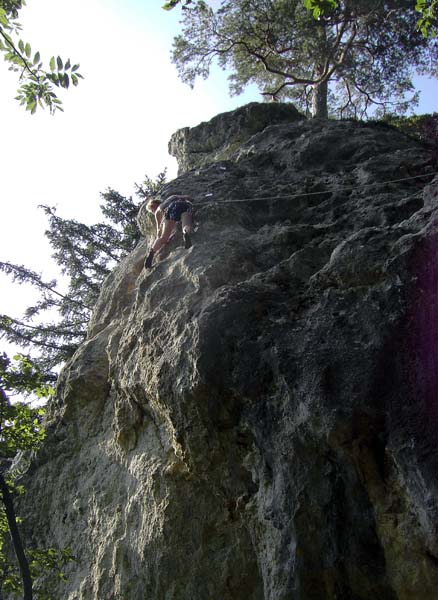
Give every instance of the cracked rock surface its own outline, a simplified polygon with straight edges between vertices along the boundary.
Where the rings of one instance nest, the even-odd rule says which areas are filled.
[[[30,535],[41,544],[70,546],[78,560],[67,568],[68,582],[60,584],[58,598],[71,600],[432,600],[438,585],[438,255],[438,185],[427,148],[389,127],[348,121],[308,121],[290,107],[252,104],[172,136],[171,149],[181,164],[178,178],[166,185],[165,196],[175,193],[192,194],[197,211],[193,246],[185,251],[179,231],[147,272],[142,264],[153,234],[153,224],[143,207],[137,219],[145,239],[107,278],[90,324],[88,338],[62,371],[57,398],[50,407],[48,438],[26,476],[29,490],[22,504]]]

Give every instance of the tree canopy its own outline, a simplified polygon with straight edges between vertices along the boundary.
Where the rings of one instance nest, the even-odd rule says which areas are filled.
[[[190,8],[182,13],[182,33],[174,39],[173,60],[183,81],[192,85],[197,77],[208,77],[212,65],[216,60],[222,68],[230,70],[230,92],[238,95],[249,83],[255,83],[268,99],[291,99],[313,116],[326,117],[329,111],[332,115],[362,117],[377,109],[377,113],[403,113],[416,102],[417,97],[412,82],[413,73],[436,74],[437,42],[430,38],[425,38],[417,28],[418,13],[412,0],[303,0],[257,0],[223,0],[217,10],[201,1],[190,3]]]
[[[54,91],[55,87],[68,89],[70,85],[77,86],[82,76],[79,72],[79,64],[73,64],[69,59],[65,61],[59,56],[50,58],[49,64],[45,66],[39,51],[32,51],[31,45],[19,37],[21,26],[17,19],[20,11],[25,4],[25,0],[0,0],[0,51],[3,55],[4,59],[9,65],[9,70],[19,73],[19,80],[20,84],[16,98],[28,110],[33,114],[39,106],[48,108],[52,114],[58,110],[62,110],[62,102]]]
[[[417,24],[417,29],[420,30],[425,37],[436,37],[438,34],[438,0],[416,0],[415,9],[419,14],[419,18]],[[322,16],[326,16],[332,11],[338,7],[338,0],[303,0],[303,4],[305,8],[312,12],[314,18],[318,19]],[[184,10],[192,8],[197,3],[205,3],[204,0],[170,0],[161,7],[166,10],[171,10],[180,4]]]

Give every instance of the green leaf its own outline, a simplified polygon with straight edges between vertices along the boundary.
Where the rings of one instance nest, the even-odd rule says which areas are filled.
[[[39,51],[37,51],[34,56],[33,63],[33,65],[35,65],[40,62],[40,55]]]
[[[24,53],[25,49],[25,45],[23,41],[23,40],[20,39],[18,43],[18,47],[21,52]]]
[[[62,59],[58,56],[56,60],[57,61],[57,65],[58,71],[62,71],[63,69],[63,64]]]
[[[57,86],[59,87],[60,83],[59,76],[55,73],[51,73],[53,74],[47,74],[47,78],[53,83]]]
[[[60,75],[60,79],[61,87],[68,89],[69,87],[70,82],[69,77],[67,73],[64,73]]]
[[[9,48],[11,48],[13,47],[13,43],[11,37],[5,32],[3,32],[3,37],[7,43]]]
[[[9,23],[6,11],[2,8],[0,8],[0,24],[4,26],[4,27],[8,27],[9,25]]]
[[[64,66],[65,71],[66,70],[70,69],[71,65],[70,59],[68,59]]]
[[[29,43],[26,43],[25,48],[25,53],[27,58],[30,58],[31,56],[31,47]]]
[[[326,16],[337,7],[337,0],[303,0],[303,4],[306,9],[312,12],[314,18],[318,19],[322,16]]]
[[[50,65],[50,69],[52,72],[55,71],[56,68],[55,63],[55,57],[52,57],[50,60],[49,67]]]

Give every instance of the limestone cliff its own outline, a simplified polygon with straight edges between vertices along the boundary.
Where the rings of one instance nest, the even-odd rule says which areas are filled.
[[[67,569],[68,581],[59,588],[59,600],[433,600],[438,586],[438,301],[438,187],[427,149],[389,127],[356,122],[305,120],[290,106],[252,104],[174,135],[169,148],[179,158],[180,176],[167,185],[164,195],[179,192],[195,197],[197,229],[188,252],[177,234],[149,273],[141,267],[154,230],[146,210],[139,210],[139,225],[146,239],[106,279],[89,328],[89,337],[62,371],[57,400],[51,405],[48,440],[26,476],[30,488],[22,507],[30,523],[28,533],[41,543],[70,546],[78,560]]]

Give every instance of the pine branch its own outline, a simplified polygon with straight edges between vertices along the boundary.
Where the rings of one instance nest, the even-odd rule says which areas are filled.
[[[40,275],[22,265],[17,265],[7,262],[0,262],[0,270],[13,277],[13,281],[18,281],[21,283],[30,283],[41,290],[48,291],[61,298],[79,306],[84,309],[91,309],[81,302],[65,295],[57,291],[53,286],[56,285],[56,281],[48,282],[50,283],[43,282]]]
[[[45,325],[32,325],[6,315],[0,315],[0,328],[4,328],[4,322],[9,322],[20,327],[42,333],[53,333],[60,336],[71,337],[85,337],[86,333],[86,329],[73,331],[72,329],[76,326],[88,325],[88,320],[86,320],[72,324],[66,328],[61,327],[56,324],[52,324],[51,326]]]

